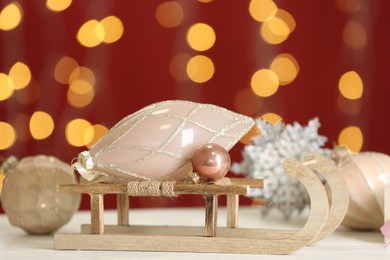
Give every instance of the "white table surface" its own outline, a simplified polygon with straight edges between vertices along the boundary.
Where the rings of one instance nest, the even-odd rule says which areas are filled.
[[[29,260],[38,259],[65,259],[69,260],[82,259],[91,259],[95,260],[104,259],[197,259],[303,259],[364,259],[390,259],[390,249],[385,249],[383,237],[380,232],[357,232],[340,227],[335,233],[311,246],[305,247],[289,255],[274,256],[266,255],[210,254],[200,253],[148,252],[114,251],[93,251],[53,250],[53,235],[37,236],[28,235],[22,230],[9,224],[6,215],[0,213],[0,260],[17,259],[25,259]],[[204,226],[204,208],[171,208],[157,209],[130,209],[130,224],[163,225],[179,225]],[[306,215],[304,214],[286,223],[277,213],[262,219],[258,208],[242,207],[239,213],[239,227],[297,229],[304,225]],[[72,233],[79,232],[81,224],[90,223],[90,216],[89,211],[80,211],[73,216],[70,222],[57,231],[63,233]],[[106,224],[116,224],[116,211],[106,210],[104,217]],[[226,226],[226,210],[221,207],[218,213],[218,226]]]

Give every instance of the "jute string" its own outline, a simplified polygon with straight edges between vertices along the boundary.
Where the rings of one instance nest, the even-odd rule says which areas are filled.
[[[169,197],[176,196],[174,192],[174,187],[175,181],[166,181],[162,182],[158,181],[136,181],[132,182],[128,182],[127,185],[127,194],[130,196],[167,196]]]

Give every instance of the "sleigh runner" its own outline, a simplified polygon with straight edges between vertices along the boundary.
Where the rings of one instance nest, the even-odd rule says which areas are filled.
[[[339,225],[344,217],[348,204],[348,193],[343,179],[338,173],[336,166],[327,159],[312,153],[303,164],[294,160],[289,160],[284,163],[286,173],[300,181],[308,191],[311,203],[310,214],[304,227],[300,230],[271,230],[240,228],[238,224],[239,195],[248,195],[250,187],[255,188],[263,188],[263,180],[238,178],[226,178],[214,183],[193,184],[182,182],[134,182],[115,184],[107,184],[103,183],[64,185],[59,187],[60,191],[67,192],[89,193],[91,198],[91,224],[81,226],[81,233],[67,234],[56,233],[54,237],[54,248],[60,250],[66,249],[83,250],[120,250],[153,251],[206,252],[223,253],[268,254],[288,254],[322,239],[332,233]],[[205,196],[205,227],[169,226],[138,226],[130,225],[128,218],[129,196],[176,196],[182,194],[196,194]],[[118,225],[104,225],[103,216],[103,194],[117,194],[117,203]],[[227,196],[227,227],[217,227],[218,201],[218,196]],[[318,178],[318,173],[325,179],[326,185]]]

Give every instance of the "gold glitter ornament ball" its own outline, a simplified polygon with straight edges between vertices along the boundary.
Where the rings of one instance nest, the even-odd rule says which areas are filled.
[[[1,198],[3,208],[8,217],[10,223],[21,228],[31,234],[47,234],[53,232],[68,222],[79,207],[81,198],[80,194],[64,192],[58,192],[57,186],[63,184],[71,184],[76,182],[72,167],[56,158],[51,156],[38,155],[24,158],[19,161],[12,157],[7,160],[2,166],[5,176]]]

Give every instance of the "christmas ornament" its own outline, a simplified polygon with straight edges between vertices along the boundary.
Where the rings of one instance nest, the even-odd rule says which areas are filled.
[[[296,122],[285,126],[280,122],[274,125],[261,119],[256,120],[257,126],[260,130],[261,135],[253,138],[251,144],[245,146],[242,153],[243,157],[243,161],[232,165],[231,171],[238,174],[244,174],[250,177],[265,180],[265,185],[264,189],[255,189],[251,191],[250,196],[256,200],[261,199],[266,200],[266,204],[261,208],[263,214],[267,215],[272,208],[276,207],[283,215],[287,220],[295,210],[299,213],[309,205],[309,198],[307,192],[301,183],[290,177],[284,171],[282,166],[285,159],[295,159],[300,161],[304,161],[305,155],[311,152],[315,152],[330,158],[330,151],[326,149],[321,148],[325,143],[327,138],[318,134],[318,129],[320,125],[318,118],[314,118],[304,127]]]
[[[5,177],[5,175],[0,169],[0,196],[3,188],[3,181]]]
[[[135,180],[184,180],[192,170],[191,159],[195,151],[204,144],[213,143],[220,145],[227,151],[255,124],[253,119],[214,105],[203,104],[186,101],[173,100],[156,103],[146,107],[126,117],[119,122],[88,151],[80,153],[74,166],[81,176],[90,181],[97,180],[101,176],[107,176],[124,181]]]
[[[384,235],[385,239],[385,248],[390,248],[390,220],[386,222],[380,229],[382,234]]]
[[[5,173],[4,175],[1,171],[0,174],[0,196],[2,191],[3,185],[3,181],[5,177]]]
[[[11,156],[7,158],[5,158],[1,157],[0,162],[1,163],[0,168],[0,195],[1,195],[3,188],[3,182],[5,178],[6,172],[10,167],[13,164],[17,161],[16,157]]]
[[[192,158],[192,163],[193,169],[197,172],[199,176],[207,180],[215,181],[225,176],[230,168],[231,160],[229,154],[222,146],[215,144],[210,143],[203,146],[197,150],[195,152]]]
[[[390,184],[390,156],[382,153],[374,152],[361,152],[357,154],[349,154],[345,149],[339,148],[335,150],[334,157],[341,173],[345,179],[348,187],[350,198],[349,205],[346,216],[343,222],[345,226],[356,229],[370,230],[371,229],[377,230],[384,225],[384,190],[385,186]]]
[[[72,167],[54,157],[50,156],[39,155],[25,158],[19,161],[15,157],[11,157],[2,165],[2,169],[5,174],[5,178],[3,184],[3,190],[1,196],[1,200],[3,208],[8,217],[10,223],[21,228],[27,232],[33,234],[45,234],[53,232],[68,222],[78,208],[81,198],[80,194],[75,193],[57,192],[57,185],[74,183],[75,179]]]

